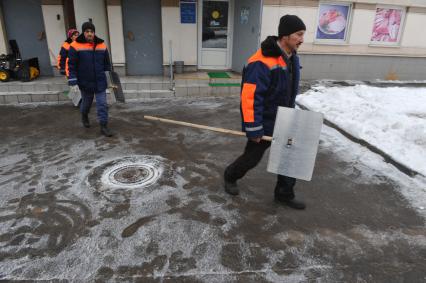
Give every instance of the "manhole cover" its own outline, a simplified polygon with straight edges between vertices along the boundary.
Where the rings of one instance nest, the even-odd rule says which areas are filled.
[[[125,184],[131,184],[138,183],[145,180],[148,176],[150,172],[145,168],[141,166],[124,166],[126,167],[116,169],[111,175],[110,177],[111,181],[120,183]]]
[[[160,175],[160,171],[156,168],[150,164],[117,164],[105,172],[103,180],[107,181],[107,184],[112,184],[127,187],[131,186],[132,187],[142,187],[150,185],[156,181]]]
[[[95,168],[88,177],[89,184],[97,190],[105,192],[105,191],[130,188],[132,189],[146,187],[156,183],[163,173],[164,171],[164,165],[159,157],[149,156],[139,156],[135,157],[125,157],[105,163]]]
[[[134,156],[121,157],[117,159],[104,162],[93,168],[87,177],[87,184],[94,190],[105,197],[109,201],[117,203],[122,203],[132,198],[136,197],[159,188],[153,185],[161,186],[162,182],[171,178],[171,172],[167,160],[160,156],[144,155],[136,155]]]

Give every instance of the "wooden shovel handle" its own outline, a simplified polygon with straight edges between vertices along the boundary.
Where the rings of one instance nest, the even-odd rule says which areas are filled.
[[[147,115],[143,117],[148,120],[159,121],[161,122],[174,124],[191,127],[195,128],[208,130],[218,132],[242,136],[246,136],[246,133],[244,132],[226,129],[222,128],[214,127],[203,125],[174,120],[161,118]],[[268,136],[263,136],[261,140],[272,141],[272,137]]]

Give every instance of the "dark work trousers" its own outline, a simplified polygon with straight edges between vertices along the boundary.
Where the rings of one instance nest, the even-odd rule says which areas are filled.
[[[256,166],[260,161],[265,151],[271,146],[271,142],[262,140],[258,143],[248,140],[243,154],[239,157],[231,164],[226,168],[224,175],[225,180],[229,182],[235,182],[239,179],[243,177],[248,171]],[[275,190],[275,194],[278,194],[285,198],[292,199],[295,197],[294,192],[294,186],[296,182],[296,179],[282,175],[277,175],[277,182]]]
[[[83,91],[82,89],[81,93],[82,97],[82,101],[80,105],[80,112],[84,114],[88,114],[90,110],[94,97],[96,97],[96,104],[97,114],[98,120],[101,125],[106,125],[108,121],[108,109],[106,95],[106,91],[96,92],[98,93]]]

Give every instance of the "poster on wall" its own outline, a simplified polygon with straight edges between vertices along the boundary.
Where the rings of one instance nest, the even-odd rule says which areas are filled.
[[[376,44],[395,45],[399,43],[401,32],[401,27],[404,19],[405,13],[405,9],[400,8],[377,7],[376,11],[371,38],[371,43]]]
[[[240,16],[240,23],[243,24],[248,24],[249,21],[250,7],[241,7]]]
[[[345,42],[346,40],[350,19],[351,4],[347,4],[341,3],[337,4],[329,3],[320,3],[319,8],[318,22],[317,23],[316,40],[325,42],[329,41],[338,42]]]
[[[180,15],[181,23],[184,24],[195,24],[196,22],[196,4],[195,0],[191,1],[192,0],[183,0],[185,1],[180,1]]]

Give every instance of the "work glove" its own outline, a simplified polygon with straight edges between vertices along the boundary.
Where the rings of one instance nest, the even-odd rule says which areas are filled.
[[[70,86],[70,91],[75,92],[73,93],[78,92],[79,88],[78,85],[72,85],[74,86]]]
[[[260,143],[262,139],[262,137],[253,137],[249,139],[251,140],[251,141],[256,143]]]

